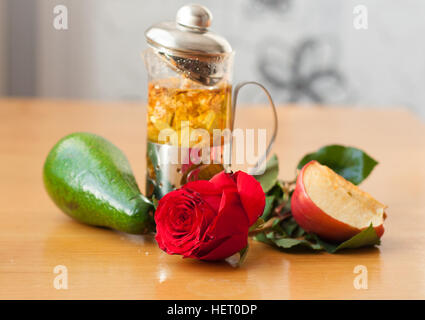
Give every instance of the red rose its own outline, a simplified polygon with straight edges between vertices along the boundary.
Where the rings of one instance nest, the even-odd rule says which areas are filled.
[[[238,252],[246,247],[249,227],[262,215],[265,204],[265,195],[260,184],[251,176],[243,172],[239,171],[229,174],[222,172],[213,177],[210,181],[202,180],[187,183],[181,188],[165,195],[160,201],[155,213],[155,218],[157,231],[156,239],[160,248],[170,254],[179,254],[187,257],[205,260],[222,260]]]

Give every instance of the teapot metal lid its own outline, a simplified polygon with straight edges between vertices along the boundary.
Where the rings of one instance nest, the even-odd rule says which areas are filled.
[[[222,79],[216,64],[221,63],[233,52],[231,46],[226,39],[208,29],[211,24],[212,18],[212,14],[206,7],[196,4],[190,4],[182,7],[178,10],[176,17],[176,21],[162,22],[154,25],[147,29],[145,34],[148,44],[157,50],[170,65],[177,70],[182,71],[193,80],[200,82],[205,85],[213,85]]]

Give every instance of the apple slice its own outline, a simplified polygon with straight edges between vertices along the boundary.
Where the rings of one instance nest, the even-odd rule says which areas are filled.
[[[295,190],[292,197],[291,204],[291,208],[293,216],[296,221],[305,231],[314,233],[327,240],[334,241],[343,241],[347,240],[372,224],[379,238],[383,235],[384,231],[383,223],[386,206],[380,203],[367,193],[361,190],[356,186],[342,177],[326,166],[325,166],[314,160],[306,164],[302,169],[298,176]]]

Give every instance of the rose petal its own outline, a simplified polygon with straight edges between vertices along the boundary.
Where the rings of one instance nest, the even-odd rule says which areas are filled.
[[[196,220],[201,220],[205,218],[196,214],[196,210],[189,210],[195,207],[197,201],[202,201],[202,199],[195,195],[190,190],[179,189],[166,194],[159,202],[158,206],[155,213],[155,218],[157,230],[156,239],[160,248],[164,251],[170,254],[180,254],[184,256],[190,255],[192,251],[198,248],[200,244],[197,239],[201,237],[196,233],[200,231],[198,226],[199,222]],[[185,228],[177,228],[175,219],[178,218],[181,210],[185,210],[184,214],[189,215],[192,223],[185,226]],[[211,215],[215,217],[215,214],[207,204],[203,204],[205,208],[204,212],[211,211],[206,214],[212,221]]]
[[[250,175],[241,171],[235,172],[238,193],[243,206],[247,214],[249,222],[249,226],[253,225],[262,214],[264,210],[265,204],[265,195],[260,183],[256,179]]]
[[[214,184],[207,180],[196,180],[198,181],[194,181],[186,183],[182,188],[187,190],[189,189],[197,192],[203,195],[210,194],[221,194],[221,190],[217,188]]]
[[[221,199],[221,195],[222,191],[215,186],[214,184],[209,181],[205,180],[199,180],[197,181],[189,182],[183,186],[183,189],[190,190],[194,191],[199,193],[201,198],[210,205],[213,211],[218,212],[219,206]]]
[[[236,183],[232,173],[226,173],[223,171],[217,174],[209,180],[211,183],[215,185],[215,187],[221,190],[226,189],[236,189]]]
[[[234,235],[230,237],[223,239],[220,244],[214,243],[213,249],[204,255],[198,257],[200,258],[198,259],[212,261],[223,260],[229,257],[238,252],[247,246],[248,239],[247,234],[242,234],[238,235]]]
[[[210,227],[207,232],[210,236],[218,239],[227,237],[231,235],[238,234],[244,234],[248,232],[249,226],[248,224],[249,222],[245,212],[242,206],[237,192],[228,190],[224,190],[219,209],[218,214],[214,221]]]

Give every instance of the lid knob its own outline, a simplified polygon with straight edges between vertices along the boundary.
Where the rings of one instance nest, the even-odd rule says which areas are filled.
[[[212,13],[205,7],[201,5],[197,4],[189,4],[182,7],[178,10],[176,18],[176,22],[180,25],[185,27],[197,29],[207,29],[211,25],[212,17]]]

